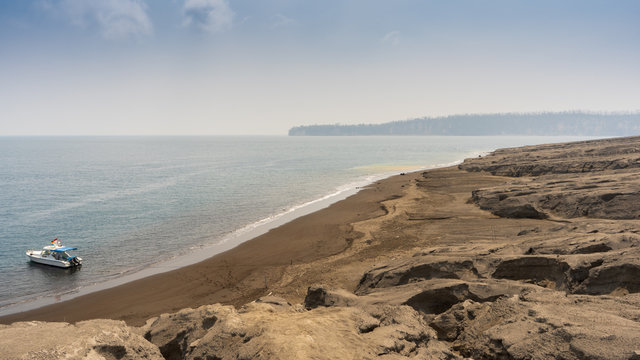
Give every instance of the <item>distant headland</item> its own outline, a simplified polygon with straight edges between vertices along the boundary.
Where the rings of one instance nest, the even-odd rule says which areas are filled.
[[[626,136],[640,134],[640,112],[614,113],[605,113],[573,111],[569,112],[507,113],[483,114],[465,114],[436,117],[427,117],[376,124],[343,125],[339,124],[295,126],[288,131],[289,136],[369,136],[392,135],[429,135],[472,136],[495,135],[530,135],[549,136],[553,135],[598,136]]]

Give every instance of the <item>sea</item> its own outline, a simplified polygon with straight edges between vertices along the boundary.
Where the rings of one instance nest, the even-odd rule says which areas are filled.
[[[419,136],[348,137],[226,136],[155,137],[0,137],[0,275],[0,316],[31,309],[197,262],[230,248],[294,218],[327,206],[354,193],[376,180],[399,173],[456,164],[465,158],[478,156],[499,148],[587,139],[583,137],[492,136],[488,137]],[[40,249],[56,238],[64,245],[79,248],[73,253],[83,258],[83,266],[72,269],[61,269],[30,263],[25,254],[26,249]]]

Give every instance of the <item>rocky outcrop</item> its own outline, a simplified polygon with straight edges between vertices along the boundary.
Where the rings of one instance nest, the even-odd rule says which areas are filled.
[[[123,321],[105,320],[90,320],[77,323],[74,325],[66,323],[26,322],[20,322],[9,325],[0,325],[0,358],[5,359],[105,359],[109,360],[158,359],[163,359],[158,347],[148,342],[133,329],[127,326]]]
[[[640,179],[636,176],[640,163],[640,137],[597,140],[564,144],[555,144],[498,150],[486,157],[467,159],[458,168],[470,171],[484,171],[498,176],[520,177],[520,181],[474,191],[472,200],[482,208],[502,217],[544,219],[550,214],[565,218],[587,217],[613,219],[640,219]]]
[[[323,306],[323,307],[340,306],[356,306],[360,304],[360,299],[353,294],[345,290],[337,289],[339,290],[331,290],[321,286],[310,286],[308,289],[304,304],[305,308],[309,310]]]
[[[640,314],[637,307],[640,303],[639,295],[620,297],[589,297],[572,295],[568,297],[556,291],[543,291],[539,290],[510,297],[504,297],[489,303],[479,303],[469,300],[454,306],[446,312],[433,319],[430,324],[436,330],[440,339],[450,341],[453,348],[464,356],[474,358],[544,359],[551,358],[574,359],[632,359],[638,353],[640,330]]]
[[[601,294],[607,294],[615,292],[632,293],[636,293],[640,292],[640,261],[630,261],[626,260],[609,263],[589,269],[589,273],[584,281],[576,288],[574,292],[579,293],[596,295]]]
[[[458,168],[468,171],[485,171],[494,175],[515,177],[528,176],[537,176],[549,174],[560,174],[594,172],[599,172],[624,169],[634,169],[640,167],[640,137],[627,137],[557,144],[527,146],[518,148],[500,149],[486,156],[466,159]]]
[[[374,305],[362,306],[347,302],[337,304],[331,301],[321,304],[319,300],[308,299],[306,303],[318,305],[309,310],[299,306],[291,306],[283,300],[277,303],[261,301],[253,302],[238,310],[230,306],[210,305],[195,309],[185,309],[175,314],[165,314],[150,320],[142,329],[147,339],[158,346],[166,359],[288,359],[295,358],[332,359],[341,358],[356,359],[417,357],[440,359],[456,359],[457,355],[436,339],[436,334],[415,310],[408,306]],[[327,294],[327,289],[316,287],[309,290],[308,298],[316,298],[320,292]],[[204,325],[203,319],[209,319]],[[326,300],[328,296],[320,296]]]
[[[501,278],[515,280],[525,280],[555,288],[556,289],[567,289],[569,285],[568,272],[570,267],[566,262],[554,257],[532,256],[525,256],[512,259],[501,261],[492,275],[495,278]]]
[[[542,359],[551,358],[574,359],[631,359],[640,349],[640,295],[638,291],[639,268],[633,260],[637,253],[619,261],[620,254],[612,255],[607,252],[584,258],[585,255],[550,256],[528,255],[506,257],[498,254],[475,258],[469,267],[484,269],[476,272],[476,276],[453,280],[450,273],[438,272],[444,279],[423,279],[404,285],[390,285],[389,281],[406,277],[423,262],[430,265],[435,261],[424,255],[415,256],[410,260],[378,267],[365,274],[357,291],[360,304],[386,298],[412,307],[428,319],[430,327],[436,331],[439,340],[444,341],[461,356],[482,359]],[[604,294],[613,293],[617,296],[584,296],[575,293]],[[458,262],[457,256],[451,256],[451,264]],[[443,263],[441,257],[436,263]],[[376,282],[371,279],[385,279]]]
[[[567,218],[584,217],[610,219],[640,219],[640,179],[633,172],[625,171],[612,172],[583,175],[570,174],[559,176],[544,176],[499,186],[476,190],[472,194],[472,199],[480,208],[491,211],[495,215],[508,218],[527,218],[544,219],[550,214],[556,217]]]
[[[477,271],[473,263],[470,259],[457,259],[453,260],[448,257],[428,256],[420,256],[419,260],[412,258],[391,264],[380,266],[367,272],[362,278],[356,290],[356,294],[364,294],[370,288],[378,288],[402,285],[415,282],[437,278],[442,279],[468,279],[477,277]]]

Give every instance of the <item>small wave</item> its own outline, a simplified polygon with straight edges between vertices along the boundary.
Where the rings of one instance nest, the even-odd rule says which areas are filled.
[[[378,169],[385,169],[386,171],[366,176],[352,182],[339,186],[329,193],[316,199],[300,204],[294,205],[287,209],[247,225],[234,231],[219,239],[214,245],[220,245],[242,236],[261,227],[265,227],[269,224],[301,210],[326,201],[326,207],[342,199],[342,195],[348,192],[352,191],[356,192],[375,182],[400,173],[402,171],[417,171],[448,167],[457,165],[463,162],[463,160],[457,160],[452,162],[425,166],[424,165],[402,166],[373,165]],[[329,201],[332,199],[336,201]],[[196,247],[199,249],[203,247]]]
[[[421,165],[398,165],[376,164],[372,164],[370,165],[360,166],[352,168],[353,170],[364,171],[374,171],[378,173],[383,172],[408,171],[419,170],[425,167]]]
[[[327,206],[331,204],[330,199],[334,198],[338,201],[341,195],[347,192],[355,190],[374,181],[372,176],[365,179],[340,186],[330,193],[321,197],[301,204],[295,205],[281,212],[269,216],[255,222],[249,224],[232,232],[218,241],[216,245],[222,244],[250,232],[274,222],[286,216],[294,213],[303,209],[323,202],[327,202]]]
[[[53,214],[70,210],[76,208],[81,207],[95,203],[103,202],[161,190],[175,185],[187,178],[197,174],[193,173],[174,177],[158,182],[148,184],[140,187],[134,188],[116,190],[97,194],[88,195],[81,199],[76,201],[64,203],[61,204],[52,208],[36,211],[26,215],[24,220],[33,222],[50,216]]]

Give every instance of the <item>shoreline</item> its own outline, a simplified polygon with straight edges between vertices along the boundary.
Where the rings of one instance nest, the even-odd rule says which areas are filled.
[[[371,358],[386,356],[396,358],[567,358],[636,359],[638,355],[640,292],[640,177],[640,137],[633,137],[499,149],[485,157],[468,159],[456,166],[393,176],[376,182],[344,200],[290,222],[201,263],[27,313],[11,320],[44,320],[65,322],[19,322],[2,328],[5,352],[21,354],[95,352],[116,356],[139,354],[144,346],[158,358],[260,358],[314,357]],[[53,337],[54,345],[23,346],[33,336],[45,338],[62,328],[67,338]],[[77,321],[105,317],[126,322],[109,320]]]
[[[211,260],[250,241],[255,240],[275,229],[295,220],[327,208],[336,203],[358,194],[362,190],[376,183],[404,173],[400,168],[396,168],[392,171],[388,171],[375,175],[370,175],[338,187],[334,192],[303,204],[295,205],[281,213],[276,214],[247,225],[224,236],[216,244],[209,244],[189,251],[184,255],[172,258],[162,262],[146,265],[139,270],[110,279],[104,282],[91,284],[70,291],[64,294],[47,295],[37,298],[31,298],[13,304],[0,307],[0,323],[7,323],[8,319],[16,319],[21,318],[21,314],[36,312],[41,309],[62,304],[80,298],[112,289],[159,275],[165,274]],[[460,159],[448,163],[419,167],[406,168],[406,172],[414,175],[425,171],[452,167],[462,163],[465,158],[474,158],[479,155],[484,156],[490,152],[471,152]],[[238,305],[238,302],[230,302],[230,304]],[[343,226],[351,226],[349,222]]]
[[[68,299],[97,290],[113,286],[145,276],[172,270],[176,268],[200,261],[219,252],[227,250],[228,246],[217,244],[222,241],[232,241],[236,244],[262,233],[251,229],[252,235],[243,235],[241,240],[234,239],[238,233],[265,222],[272,222],[271,218],[282,216],[292,219],[305,213],[295,209],[301,206],[307,206],[306,199],[293,199],[285,193],[279,196],[281,205],[272,207],[272,213],[265,207],[255,218],[256,222],[248,223],[254,219],[242,217],[247,221],[229,221],[223,232],[217,232],[209,236],[201,236],[211,232],[211,227],[202,226],[204,230],[186,234],[177,232],[171,233],[175,239],[186,235],[188,244],[177,251],[172,249],[168,254],[155,254],[163,256],[148,256],[144,259],[133,263],[121,262],[122,266],[107,265],[106,261],[100,265],[100,256],[94,257],[93,265],[72,277],[60,276],[61,284],[56,285],[57,289],[64,287],[62,292],[47,286],[46,270],[32,279],[40,282],[38,288],[28,285],[30,277],[27,273],[29,267],[24,267],[24,260],[17,256],[5,265],[18,266],[16,274],[23,278],[22,283],[16,283],[15,291],[5,291],[0,306],[0,316],[35,308]],[[490,146],[483,140],[479,140],[463,149],[452,147],[452,156],[430,156],[417,162],[409,162],[399,161],[405,165],[395,166],[387,164],[398,164],[398,162],[377,162],[375,158],[364,166],[355,166],[347,170],[353,170],[350,177],[343,177],[340,182],[334,182],[323,191],[314,193],[313,187],[304,191],[311,194],[311,202],[342,189],[346,185],[352,185],[352,193],[354,185],[366,185],[374,181],[402,171],[411,172],[451,165],[460,162],[452,160],[474,157],[487,151],[496,145],[492,141]],[[556,141],[552,138],[522,137],[515,142],[523,144]],[[131,235],[126,243],[135,246],[135,237],[140,236],[144,238],[145,232],[141,231]],[[190,220],[191,216],[183,211],[176,214],[177,218]],[[83,229],[92,229],[83,225],[69,233],[75,233]],[[20,245],[11,249],[11,252],[22,253]],[[93,236],[88,230],[81,239],[89,239]],[[246,198],[251,199],[254,195],[249,187]],[[265,231],[274,226],[278,226],[282,222],[264,227]],[[181,259],[166,263],[165,261],[179,256]],[[428,166],[413,166],[420,163],[435,164]],[[328,204],[345,196],[340,196],[326,202]],[[33,290],[47,288],[45,293]],[[293,215],[287,214],[293,207],[294,211]],[[201,256],[202,252],[207,252],[207,256]],[[154,240],[146,244],[155,244]],[[89,248],[93,251],[101,248]],[[369,178],[366,183],[361,180]],[[199,224],[207,224],[205,220]],[[170,236],[166,241],[172,241]],[[30,247],[39,245],[33,243]]]
[[[126,272],[121,275],[99,283],[94,283],[77,288],[63,294],[44,295],[36,298],[30,298],[0,307],[0,318],[6,316],[37,309],[42,307],[59,303],[99,291],[105,290],[148,277],[172,271],[201,262],[224,252],[297,218],[327,207],[356,193],[362,186],[354,186],[349,187],[345,185],[345,189],[334,192],[330,194],[303,204],[294,206],[285,211],[254,222],[223,236],[215,243],[193,247],[185,253],[164,261],[148,264],[139,269]]]
[[[285,211],[247,225],[225,236],[218,243],[206,245],[189,251],[186,256],[179,256],[162,262],[150,264],[140,270],[111,279],[101,283],[95,283],[72,290],[64,294],[48,295],[38,298],[32,298],[0,308],[0,324],[5,324],[22,319],[45,319],[50,321],[54,319],[61,320],[56,316],[46,315],[42,316],[36,314],[45,314],[47,309],[59,306],[64,307],[65,303],[78,301],[82,302],[82,298],[98,293],[113,291],[118,293],[117,288],[173,272],[219,258],[225,258],[224,254],[237,248],[248,242],[256,241],[273,230],[285,226],[291,222],[327,209],[336,204],[358,195],[362,191],[380,181],[384,181],[406,173],[401,170],[395,170],[375,175],[369,175],[364,179],[340,186],[336,191],[315,200],[302,204],[293,206]],[[429,170],[446,168],[460,164],[464,160],[457,160],[446,164],[439,164],[406,170],[411,174],[415,174]],[[61,321],[68,321],[69,316],[63,316]],[[240,303],[230,302],[236,306]]]

